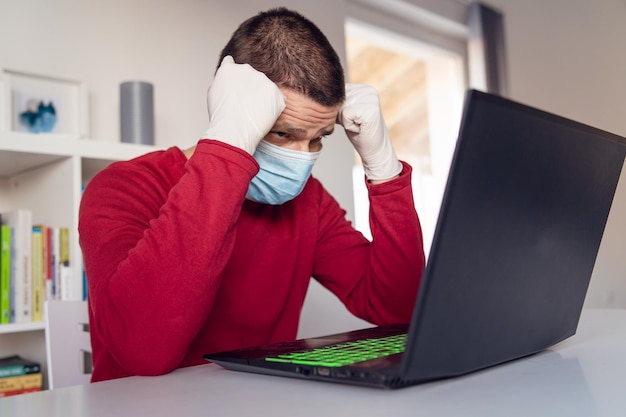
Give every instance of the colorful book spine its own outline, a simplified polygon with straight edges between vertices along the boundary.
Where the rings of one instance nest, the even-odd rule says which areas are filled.
[[[53,298],[57,300],[61,299],[60,271],[60,227],[53,227],[52,230],[52,253],[51,257],[52,269],[52,288]]]
[[[39,226],[34,226],[32,229],[31,239],[32,237],[32,254],[31,258],[32,268],[32,321],[43,321],[43,310],[45,294],[44,269],[44,241],[42,228]]]
[[[7,324],[11,322],[11,247],[12,243],[11,242],[12,228],[7,225],[1,225],[0,228],[0,324]]]
[[[29,393],[42,391],[41,390],[43,389],[40,387],[33,387],[35,388],[20,389],[22,390],[12,391],[5,391],[7,392],[0,391],[0,398]]]
[[[19,376],[29,374],[41,373],[41,365],[37,362],[24,359],[18,355],[0,358],[0,378]]]
[[[10,322],[15,324],[16,320],[16,297],[17,275],[17,254],[15,248],[15,229],[11,226],[11,256],[10,287]]]
[[[24,359],[18,355],[14,355],[0,359],[0,397],[5,397],[32,392],[41,391],[43,381],[40,363]]]
[[[27,374],[18,376],[10,377],[0,378],[0,392],[10,392],[17,391],[34,388],[41,388],[43,379],[41,373],[37,373],[33,374]]]
[[[61,288],[61,300],[71,300],[75,299],[74,294],[74,288],[70,266],[69,232],[69,228],[65,227],[61,227],[59,232],[60,236],[59,240],[60,244],[59,253],[60,258],[59,261],[59,277]]]
[[[53,240],[53,228],[48,226],[42,226],[42,231],[44,232],[43,251],[44,273],[45,299],[50,300],[54,299],[53,286],[53,267],[52,252],[54,243]]]
[[[80,277],[74,277],[70,264],[70,229],[66,227],[53,227],[41,224],[33,224],[31,210],[17,209],[1,214],[0,249],[0,323],[25,323],[43,320],[43,307],[46,300],[77,300],[84,296],[81,286]]]
[[[17,323],[26,323],[32,321],[32,273],[31,269],[32,243],[31,237],[32,231],[32,211],[21,209],[16,209],[3,214],[3,218],[6,224],[14,228],[14,233],[12,241],[15,253],[14,264],[15,278],[14,283],[14,321]]]

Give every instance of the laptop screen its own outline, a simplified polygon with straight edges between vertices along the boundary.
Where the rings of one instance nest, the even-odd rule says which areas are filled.
[[[535,353],[575,333],[576,328],[626,152],[624,139],[596,129],[492,95],[471,91],[468,98],[433,243],[413,319],[404,363],[405,371],[415,377],[441,376],[442,372],[454,375]]]

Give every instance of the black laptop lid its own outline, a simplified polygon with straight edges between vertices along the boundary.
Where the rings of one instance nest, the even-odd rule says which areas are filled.
[[[574,334],[626,152],[626,142],[623,138],[489,94],[470,91],[467,97],[461,129],[419,298],[416,305],[403,366],[407,378],[424,379],[458,375],[540,351]]]

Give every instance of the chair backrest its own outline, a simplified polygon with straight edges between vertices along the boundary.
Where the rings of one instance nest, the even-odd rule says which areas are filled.
[[[92,367],[89,328],[88,306],[86,301],[70,301],[48,300],[45,304],[45,332],[48,373],[48,380],[49,390],[68,386],[86,384],[90,382]]]

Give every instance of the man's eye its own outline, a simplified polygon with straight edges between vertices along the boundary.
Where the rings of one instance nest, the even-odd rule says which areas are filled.
[[[288,137],[287,136],[287,134],[285,132],[281,132],[275,131],[271,133],[280,138]]]

